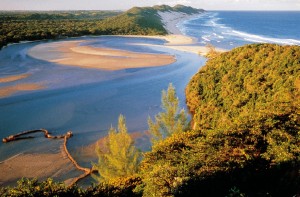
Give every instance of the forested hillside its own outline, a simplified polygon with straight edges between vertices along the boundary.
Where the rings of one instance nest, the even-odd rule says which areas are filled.
[[[232,183],[249,195],[259,196],[261,192],[267,192],[273,196],[290,196],[299,189],[300,133],[300,46],[283,46],[268,44],[253,44],[238,48],[211,59],[206,64],[191,80],[186,89],[187,103],[193,115],[193,130],[200,136],[187,142],[200,148],[197,154],[205,147],[202,151],[206,155],[205,160],[209,159],[205,169],[201,167],[195,172],[204,171],[213,175],[221,174],[228,175],[226,184]],[[200,144],[196,141],[200,139]]]
[[[136,7],[131,9],[126,12],[114,11],[75,11],[31,12],[0,12],[0,48],[1,48],[9,43],[16,43],[20,41],[29,41],[45,39],[56,39],[68,37],[73,37],[85,35],[162,35],[167,33],[163,26],[157,13],[157,11],[176,11],[191,14],[203,11],[195,8],[178,5],[173,7],[162,5],[163,6],[145,7]]]
[[[50,195],[98,196],[237,196],[296,196],[300,195],[300,83],[300,46],[282,46],[270,44],[253,44],[238,48],[211,58],[207,63],[191,80],[186,89],[187,103],[193,115],[193,128],[186,128],[184,111],[179,110],[175,89],[170,85],[168,91],[162,93],[162,107],[163,111],[156,116],[154,122],[149,118],[149,130],[153,140],[152,150],[144,154],[140,165],[134,172],[124,175],[124,170],[120,171],[118,177],[102,177],[98,185],[84,190],[75,186],[69,187],[48,180],[39,184],[36,180],[20,180],[18,186],[14,188],[1,188],[0,193],[4,196],[21,196],[29,193]],[[128,139],[127,152],[121,148],[115,149],[111,152],[100,153],[99,164],[106,163],[100,166],[102,170],[111,170],[110,166],[115,163],[119,165],[124,163],[136,166],[139,159],[128,161],[129,157],[111,156],[127,153],[136,153],[126,129],[125,121],[119,121],[119,134],[115,129],[110,133],[108,147],[120,147],[124,138]],[[109,157],[112,161],[100,159],[104,156]],[[107,179],[110,181],[101,181]]]

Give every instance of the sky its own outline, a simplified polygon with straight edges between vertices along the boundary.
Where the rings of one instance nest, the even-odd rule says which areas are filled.
[[[190,6],[197,8],[202,8],[206,10],[293,10],[300,11],[300,0],[0,0],[0,10],[126,10],[132,7],[137,6],[143,7],[144,6],[149,6],[165,4],[173,6],[173,5],[180,4]]]

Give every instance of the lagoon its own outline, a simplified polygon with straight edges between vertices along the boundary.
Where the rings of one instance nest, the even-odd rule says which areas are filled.
[[[98,47],[106,47],[114,49],[120,49],[135,52],[167,54],[174,55],[177,61],[171,64],[164,66],[115,70],[88,69],[62,65],[33,58],[28,55],[28,50],[42,43],[50,43],[55,41],[43,41],[10,45],[0,51],[0,78],[19,75],[30,75],[25,78],[0,84],[0,88],[6,86],[11,86],[21,83],[41,84],[44,89],[17,92],[11,95],[0,98],[0,138],[26,130],[44,128],[56,135],[63,134],[70,130],[75,134],[69,141],[69,148],[71,153],[75,154],[79,148],[93,143],[106,134],[111,125],[116,126],[119,113],[125,116],[129,132],[142,132],[147,130],[147,117],[152,117],[160,111],[161,90],[167,89],[169,83],[173,83],[176,88],[181,107],[186,108],[184,90],[189,80],[205,62],[204,58],[196,54],[188,53],[162,47],[165,41],[161,39],[130,37],[101,36],[96,37],[71,38],[62,41],[72,41],[83,40],[87,42],[89,46]],[[0,162],[17,154],[35,152],[40,153],[46,150],[58,151],[54,143],[48,143],[41,135],[36,138],[6,144],[0,143]],[[149,149],[149,143],[143,145],[142,149]],[[156,46],[149,46],[139,45],[147,43]],[[76,158],[80,160],[80,155]]]

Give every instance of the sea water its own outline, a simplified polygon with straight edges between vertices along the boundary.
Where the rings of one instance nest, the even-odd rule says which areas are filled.
[[[180,24],[179,27],[183,33],[196,38],[199,44],[204,45],[211,44],[217,47],[228,49],[231,49],[245,44],[258,43],[272,43],[284,45],[300,45],[300,11],[209,11],[211,12],[206,12],[198,17]]]

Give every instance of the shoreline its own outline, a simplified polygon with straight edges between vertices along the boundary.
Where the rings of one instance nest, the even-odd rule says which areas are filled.
[[[169,34],[168,35],[156,36],[144,36],[126,35],[123,37],[130,37],[151,38],[162,39],[166,41],[167,41],[167,43],[163,45],[143,44],[137,44],[135,45],[140,45],[152,47],[163,47],[180,51],[193,53],[204,56],[208,53],[210,49],[206,46],[204,46],[196,45],[196,38],[184,35],[177,26],[177,24],[182,23],[185,21],[190,20],[199,16],[204,13],[201,13],[189,15],[188,15],[184,13],[174,12],[159,12],[159,14],[163,23]],[[224,52],[228,51],[228,50],[221,48],[215,48],[216,51],[221,53]]]
[[[109,48],[100,48],[89,46],[82,46],[78,45],[86,41],[81,40],[75,41],[62,41],[38,44],[29,50],[27,54],[33,58],[68,66],[75,66],[83,68],[88,68],[108,70],[119,70],[131,68],[140,68],[160,66],[165,66],[173,63],[177,60],[173,55],[144,53],[139,53],[128,50],[121,50]],[[158,13],[165,27],[170,34],[169,35],[161,36],[121,35],[116,35],[116,36],[132,38],[147,38],[162,39],[166,41],[165,45],[145,44],[134,44],[137,45],[152,47],[163,47],[184,52],[188,52],[205,56],[209,51],[209,47],[196,45],[195,38],[184,35],[177,26],[178,24],[195,17],[201,15],[201,13],[189,15],[178,12],[158,12]],[[216,48],[216,51],[223,52],[227,50]]]

